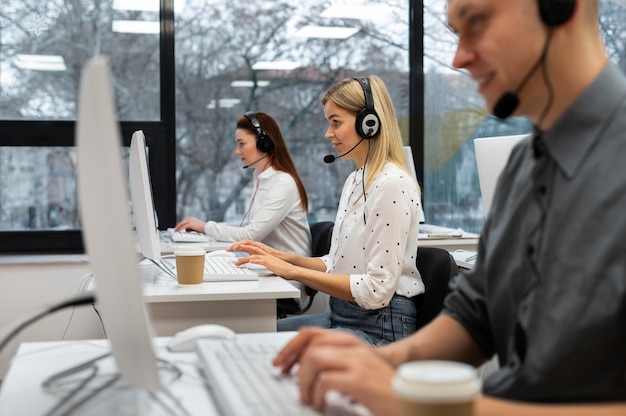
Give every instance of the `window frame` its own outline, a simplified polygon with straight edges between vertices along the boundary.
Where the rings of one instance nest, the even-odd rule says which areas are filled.
[[[153,187],[154,202],[161,228],[166,228],[174,225],[176,217],[175,158],[175,119],[174,36],[174,17],[173,0],[161,0],[160,25],[160,66],[161,110],[160,121],[120,121],[123,146],[129,146],[132,134],[135,130],[142,129],[146,135],[147,141],[151,181],[160,185]],[[0,147],[74,147],[76,121],[58,120],[0,120]],[[25,231],[0,231],[0,254],[18,253],[36,254],[85,253],[81,230],[27,230]]]

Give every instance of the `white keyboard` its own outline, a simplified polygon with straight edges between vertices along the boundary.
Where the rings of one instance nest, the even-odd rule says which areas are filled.
[[[275,416],[318,416],[322,414],[301,404],[297,381],[293,376],[282,375],[271,363],[282,347],[277,344],[252,337],[247,341],[242,341],[239,335],[234,340],[220,341],[199,340],[196,346],[200,365],[210,391],[223,415],[252,416],[270,415]],[[330,391],[326,398],[327,415],[371,416],[369,411],[359,404],[353,403],[348,397]]]
[[[210,392],[219,408],[222,415],[253,416],[265,415],[280,416],[318,416],[322,414],[300,403],[300,394],[295,377],[280,374],[279,370],[272,366],[272,361],[285,342],[281,341],[286,333],[238,334],[235,339],[226,341],[201,339],[196,342],[196,349],[200,366]],[[350,398],[335,391],[329,391],[326,396],[326,415],[371,416],[370,412],[360,404],[353,402]]]
[[[236,266],[234,263],[236,259],[234,256],[209,256],[211,255],[205,257],[205,268],[203,281],[254,281],[259,280],[259,275],[248,268]]]
[[[173,242],[187,242],[206,243],[210,241],[207,235],[203,233],[199,233],[194,231],[176,231],[172,228],[167,229],[168,233]]]

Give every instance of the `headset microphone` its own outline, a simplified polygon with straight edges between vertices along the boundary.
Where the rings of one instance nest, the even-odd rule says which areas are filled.
[[[267,154],[262,157],[258,159],[252,163],[243,166],[243,169],[246,169],[254,165],[263,159],[269,156],[268,154]]]
[[[337,158],[337,157],[331,154],[327,155],[323,158],[324,162],[328,164],[334,162]]]
[[[340,155],[336,156],[335,156],[331,154],[325,156],[323,160],[324,160],[324,162],[328,164],[332,163],[336,160],[348,154],[354,150],[364,139],[365,138],[361,138],[361,140],[354,146],[348,151]]]

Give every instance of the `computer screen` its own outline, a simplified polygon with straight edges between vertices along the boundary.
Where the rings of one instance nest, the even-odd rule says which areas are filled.
[[[140,248],[142,255],[148,259],[159,262],[161,257],[159,237],[157,225],[157,219],[154,207],[151,184],[148,167],[145,136],[142,130],[138,130],[133,133],[131,140],[129,160],[129,183],[131,202],[134,221]]]
[[[416,181],[418,180],[415,168],[415,165],[411,147],[409,146],[403,146],[403,148],[408,167],[413,176]]]
[[[521,140],[529,135],[512,135],[510,136],[488,137],[474,139],[475,154],[477,165],[479,182],[482,198],[485,217],[487,216],[492,202],[498,177],[506,164],[512,148]]]
[[[156,357],[152,345],[152,333],[142,296],[142,289],[128,210],[128,195],[123,171],[121,134],[115,115],[113,93],[108,58],[99,56],[91,59],[86,65],[82,75],[79,94],[76,130],[76,141],[78,160],[77,183],[83,238],[96,285],[97,304],[121,377],[134,386],[145,391],[154,392],[164,391],[159,375]]]
[[[140,251],[143,256],[172,277],[176,278],[173,267],[163,262],[161,256],[161,248],[156,211],[154,207],[153,196],[148,166],[147,149],[145,137],[142,129],[134,132],[131,138],[129,161],[129,186],[133,216]]]

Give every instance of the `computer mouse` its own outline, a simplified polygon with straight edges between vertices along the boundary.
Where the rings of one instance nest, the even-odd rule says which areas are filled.
[[[203,338],[221,339],[224,340],[232,339],[237,335],[234,331],[225,326],[214,324],[205,324],[191,327],[177,333],[168,341],[167,346],[168,350],[172,352],[193,352],[195,347],[195,340]]]

